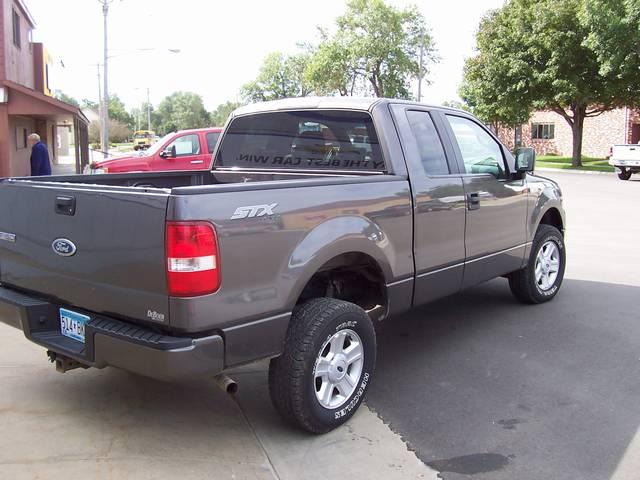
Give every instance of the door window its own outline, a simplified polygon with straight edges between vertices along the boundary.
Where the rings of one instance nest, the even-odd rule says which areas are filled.
[[[416,111],[407,111],[407,117],[419,151],[423,168],[426,174],[430,176],[439,175],[447,175],[450,173],[443,147],[430,114],[426,112]]]
[[[179,157],[181,156],[196,155],[200,153],[200,144],[198,135],[194,134],[185,135],[178,138],[166,147],[170,149],[175,146],[176,156]]]
[[[216,132],[211,132],[206,134],[206,138],[207,142],[208,150],[209,153],[213,153],[214,150],[217,142],[220,135],[220,133]]]
[[[458,145],[463,160],[466,173],[475,174],[483,174],[488,173],[493,175],[497,178],[505,178],[505,171],[503,155],[500,146],[491,135],[480,126],[474,122],[466,118],[450,115],[446,115],[452,129]]]

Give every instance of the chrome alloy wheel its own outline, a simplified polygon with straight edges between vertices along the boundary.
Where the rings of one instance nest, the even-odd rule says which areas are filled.
[[[536,258],[535,269],[535,277],[538,288],[543,291],[546,291],[552,288],[558,276],[560,268],[560,253],[558,245],[553,240],[548,240],[541,247]]]
[[[364,363],[364,351],[361,339],[357,333],[349,328],[337,332],[322,345],[313,370],[315,393],[320,404],[327,409],[334,409],[339,407],[349,399],[355,390],[360,380]]]

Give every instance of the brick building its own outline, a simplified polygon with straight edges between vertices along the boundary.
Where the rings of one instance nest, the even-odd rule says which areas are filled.
[[[49,68],[51,60],[42,44],[32,42],[32,33],[35,23],[23,0],[0,0],[0,177],[29,175],[30,171],[30,149],[27,143],[27,136],[32,133],[37,133],[48,146],[51,160],[54,165],[58,162],[58,139],[62,136],[66,138],[68,132],[73,141],[75,148],[76,171],[88,162],[88,121],[78,108],[55,99],[49,87]],[[60,135],[62,129],[66,131],[64,135]]]
[[[553,154],[564,156],[571,156],[573,147],[572,129],[563,117],[553,111],[539,111],[534,113],[528,123],[515,128],[500,128],[497,134],[503,143],[513,149],[516,145],[520,146],[533,147],[538,155]],[[591,157],[606,157],[612,144],[640,143],[640,111],[629,108],[622,108],[606,112],[598,116],[585,119],[583,139],[583,155]]]

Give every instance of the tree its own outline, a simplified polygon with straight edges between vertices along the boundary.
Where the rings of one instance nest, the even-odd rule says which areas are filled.
[[[109,118],[109,131],[110,143],[118,143],[123,142],[130,138],[132,134],[132,130],[126,125],[119,121]],[[89,143],[95,145],[95,149],[100,149],[100,141],[101,123],[98,121],[92,121],[89,126],[88,131]]]
[[[74,106],[78,108],[80,107],[80,103],[74,98],[64,93],[63,91],[59,90],[55,90],[54,93],[55,98],[70,105]]]
[[[109,96],[109,109],[108,107],[109,118],[117,121],[131,129],[135,127],[135,123],[133,117],[128,113],[124,104],[116,94],[114,94]]]
[[[158,107],[157,113],[158,117],[158,125],[155,127],[161,134],[184,129],[208,127],[210,122],[209,115],[204,106],[203,101],[201,96],[195,93],[178,91],[164,98]]]
[[[352,94],[359,78],[364,79],[376,96],[383,97],[410,98],[410,79],[424,77],[429,71],[429,65],[437,61],[437,57],[433,39],[427,29],[424,18],[415,6],[404,9],[400,9],[386,4],[383,0],[349,0],[346,13],[336,20],[336,33],[332,36],[326,35],[311,60],[307,75],[314,88],[320,91],[337,92],[342,95]],[[424,60],[422,70],[420,68],[420,54]]]
[[[283,98],[307,96],[310,92],[304,77],[309,55],[305,53],[301,53],[287,56],[280,52],[273,52],[265,58],[256,79],[247,83],[241,87],[241,95],[247,102],[256,102],[272,100]]]
[[[637,102],[637,69],[623,68],[623,61],[610,59],[610,48],[628,49],[619,58],[638,57],[637,46],[640,38],[636,22],[635,28],[617,29],[615,24],[606,26],[600,25],[605,22],[598,9],[606,6],[613,13],[622,2],[609,0],[512,0],[502,8],[489,14],[482,20],[477,37],[477,55],[466,61],[461,95],[483,120],[511,124],[525,122],[534,109],[546,109],[556,112],[570,125],[573,135],[573,166],[581,166],[583,128],[585,119],[619,107]],[[633,10],[629,6],[638,4],[633,0],[624,0],[628,11]],[[624,39],[624,35],[632,35],[632,40]]]
[[[471,107],[466,103],[455,100],[449,100],[444,102],[441,104],[445,107],[453,108],[465,111],[470,113],[474,113]]]
[[[242,103],[236,102],[227,101],[225,103],[218,105],[214,111],[210,113],[211,123],[216,126],[220,126],[224,125],[231,112],[242,105]]]
[[[311,57],[305,73],[305,78],[311,89],[319,95],[325,95],[337,93],[342,96],[353,95],[356,91],[357,82],[360,74],[357,60],[348,47],[344,38],[340,36],[335,38],[325,38],[314,52]]]
[[[133,121],[134,129],[143,130],[147,130],[149,125],[148,119],[150,115],[151,123],[150,129],[153,131],[157,131],[159,124],[158,115],[153,105],[145,101],[138,107],[131,108],[131,114]]]

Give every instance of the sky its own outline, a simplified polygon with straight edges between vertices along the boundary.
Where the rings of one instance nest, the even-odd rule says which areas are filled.
[[[151,102],[156,105],[166,96],[177,90],[196,92],[201,95],[208,110],[213,110],[220,103],[239,100],[238,95],[241,85],[255,78],[264,57],[275,50],[293,54],[301,42],[318,42],[317,26],[333,27],[335,18],[345,11],[345,0],[326,0],[306,3],[299,0],[223,0],[111,0],[108,17],[109,53],[108,69],[110,94],[117,93],[129,108],[140,105],[146,98],[148,87]],[[102,63],[103,47],[103,19],[101,2],[97,0],[24,0],[37,23],[33,41],[41,41],[58,62],[50,75],[51,86],[79,99],[98,99],[97,63]],[[432,84],[423,88],[423,101],[434,104],[459,98],[457,92],[462,76],[464,60],[473,54],[478,21],[487,10],[503,6],[504,0],[387,0],[400,8],[414,3],[421,10],[435,40],[440,62],[432,66],[428,76]]]

